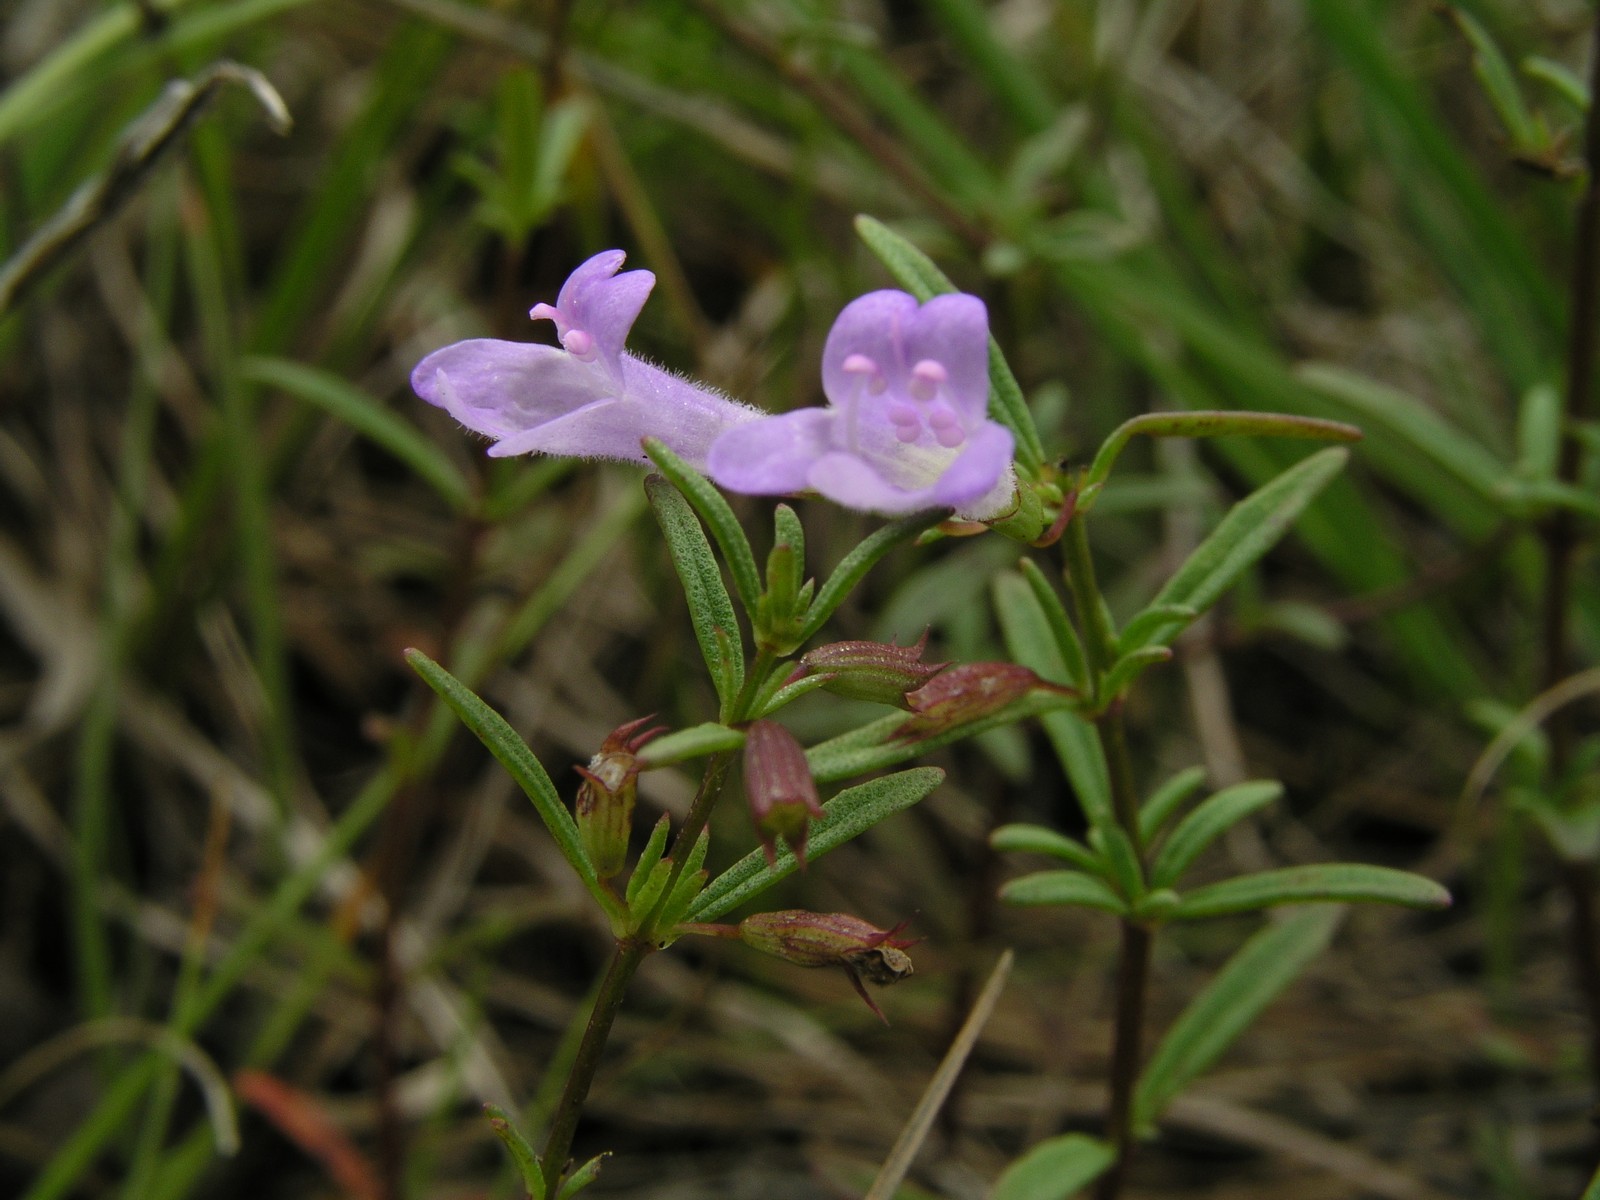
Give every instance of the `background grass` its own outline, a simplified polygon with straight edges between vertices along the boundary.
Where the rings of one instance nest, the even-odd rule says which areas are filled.
[[[42,1196],[511,1195],[511,1179],[477,1106],[493,1101],[540,1124],[605,936],[513,787],[402,664],[414,644],[484,691],[528,738],[565,792],[608,730],[646,712],[693,725],[716,708],[635,470],[537,460],[497,461],[405,386],[420,355],[460,336],[536,337],[525,316],[590,252],[618,245],[659,277],[634,348],[774,411],[819,401],[819,349],[840,306],[887,279],[850,231],[857,211],[895,223],[986,302],[1052,453],[1081,463],[1115,423],[1153,407],[1258,407],[1357,421],[1369,440],[1288,542],[1135,698],[1141,783],[1200,759],[1216,782],[1280,776],[1289,801],[1221,849],[1242,867],[1356,856],[1441,877],[1461,901],[1447,918],[1356,913],[1333,949],[1170,1119],[1134,1178],[1135,1195],[1571,1196],[1592,1163],[1577,998],[1559,950],[1564,918],[1548,850],[1498,797],[1463,815],[1454,800],[1487,734],[1479,720],[1535,693],[1539,558],[1529,488],[1548,478],[1545,389],[1560,387],[1574,187],[1559,139],[1541,168],[1483,93],[1469,36],[1427,5],[1365,2],[721,4],[15,0],[0,31],[0,251],[8,254],[111,160],[127,126],[171,81],[227,56],[264,72],[296,121],[277,137],[243,90],[226,91],[120,209],[0,318],[0,876],[5,888],[0,1005],[0,1191]],[[1014,980],[909,1194],[973,1196],[1025,1145],[1097,1119],[1108,1025],[1110,921],[996,909],[986,829],[1008,818],[1071,824],[1074,805],[1037,729],[939,752],[951,780],[930,800],[786,886],[782,902],[914,924],[919,975],[887,995],[885,1031],[832,973],[804,973],[719,945],[655,957],[626,1009],[578,1148],[618,1150],[596,1191],[643,1196],[852,1194],[865,1185],[1002,945],[1022,950]],[[1299,451],[1227,441],[1134,446],[1096,513],[1103,582],[1131,612],[1226,505]],[[986,585],[1019,551],[992,536],[894,555],[833,623],[838,637],[934,635],[934,658],[998,655]],[[1467,5],[1515,70],[1528,54],[1580,69],[1587,13],[1554,1]],[[1189,930],[1156,969],[1156,1019],[1168,1021],[1248,925]],[[873,522],[804,502],[811,571],[827,569]],[[220,1158],[196,1080],[241,1104],[239,1153]],[[1559,89],[1520,73],[1516,85],[1557,135],[1582,119]],[[1576,607],[1584,661],[1600,641],[1600,593],[1588,558]],[[795,712],[807,742],[840,731],[858,714],[817,701]],[[643,779],[647,804],[681,812],[691,782],[669,771]],[[750,845],[737,812],[716,827],[723,862]],[[344,1133],[338,1144],[286,1132],[299,1112]]]

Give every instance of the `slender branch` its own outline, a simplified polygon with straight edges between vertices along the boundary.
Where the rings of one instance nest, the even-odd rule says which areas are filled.
[[[1131,1165],[1134,1147],[1131,1124],[1132,1103],[1142,1059],[1142,1040],[1152,942],[1150,929],[1125,918],[1121,926],[1122,941],[1117,977],[1115,1026],[1111,1072],[1107,1136],[1117,1151],[1116,1160],[1097,1185],[1096,1200],[1117,1200]]]
[[[1067,571],[1067,580],[1082,633],[1085,651],[1092,676],[1090,682],[1094,700],[1099,703],[1106,699],[1099,694],[1102,675],[1111,665],[1115,650],[1115,636],[1102,605],[1083,516],[1076,516],[1068,524],[1063,542]]]
[[[560,1186],[582,1111],[629,983],[647,955],[655,948],[652,926],[680,878],[689,852],[705,827],[725,785],[733,757],[731,750],[710,757],[698,792],[670,850],[673,869],[654,909],[637,922],[636,932],[616,942],[606,973],[597,988],[590,1017],[557,1103],[541,1160],[547,1182],[546,1200],[554,1200]]]
[[[652,947],[645,939],[635,936],[617,942],[610,963],[597,991],[591,1015],[556,1108],[541,1159],[547,1184],[545,1200],[556,1200],[583,1107],[596,1074],[614,1022],[631,979]]]
[[[1093,724],[1106,760],[1116,821],[1134,847],[1142,875],[1144,868],[1138,798],[1120,698],[1100,695],[1104,675],[1115,655],[1116,634],[1102,604],[1083,516],[1070,520],[1063,541],[1068,584],[1083,637],[1094,701],[1103,708]],[[1115,1000],[1115,1016],[1106,1135],[1117,1151],[1116,1161],[1096,1186],[1096,1200],[1118,1200],[1133,1156],[1132,1103],[1141,1063],[1152,937],[1149,928],[1127,917],[1122,920]]]
[[[1097,1186],[1096,1200],[1118,1200],[1133,1156],[1132,1101],[1142,1061],[1142,1044],[1152,943],[1152,932],[1140,922],[1124,917],[1121,922],[1121,940],[1115,998],[1116,1006],[1106,1135],[1118,1152],[1116,1161]],[[1115,701],[1094,725],[1107,760],[1116,817],[1138,853],[1142,874],[1144,867],[1139,831],[1138,806],[1121,705]]]

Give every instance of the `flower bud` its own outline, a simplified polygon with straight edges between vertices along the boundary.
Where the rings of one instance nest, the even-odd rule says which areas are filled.
[[[948,667],[919,689],[905,697],[914,715],[899,728],[897,736],[914,739],[930,737],[997,712],[1038,688],[1071,695],[1074,689],[1048,682],[1026,667],[1002,662],[959,663]]]
[[[925,632],[915,645],[902,647],[895,644],[866,641],[837,642],[815,648],[801,657],[801,663],[812,672],[831,676],[823,689],[852,699],[866,700],[908,709],[906,694],[921,687],[947,667],[947,663],[924,663],[920,661],[928,636]]]
[[[913,974],[913,964],[904,950],[916,942],[895,938],[902,925],[883,931],[859,918],[843,913],[818,913],[801,910],[785,910],[752,915],[738,925],[740,939],[752,947],[803,967],[839,967],[845,971],[856,991],[879,1018],[888,1021],[862,985],[863,978],[881,987],[897,982]]]
[[[824,814],[803,748],[788,730],[772,720],[757,720],[747,728],[744,750],[745,785],[751,816],[769,863],[775,863],[775,839],[782,838],[803,866],[809,820]]]
[[[620,726],[605,739],[600,750],[585,767],[575,768],[583,778],[577,795],[575,814],[580,840],[600,879],[605,880],[617,874],[625,864],[637,791],[636,780],[642,766],[635,753],[664,727],[657,727],[639,732],[653,717],[645,717]]]

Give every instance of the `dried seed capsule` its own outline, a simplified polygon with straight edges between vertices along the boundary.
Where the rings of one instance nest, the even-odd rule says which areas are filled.
[[[751,817],[770,864],[775,862],[775,840],[780,838],[789,845],[803,866],[809,820],[824,815],[804,751],[793,735],[779,723],[759,719],[747,728],[744,750],[745,785]]]
[[[645,717],[618,727],[605,739],[600,750],[585,767],[576,768],[582,779],[575,806],[575,816],[581,841],[601,880],[615,876],[625,864],[637,791],[637,776],[642,768],[635,752],[662,730],[660,726],[639,732],[653,717]]]
[[[923,686],[946,667],[948,663],[924,663],[920,661],[928,636],[926,632],[914,645],[902,647],[895,644],[866,641],[837,642],[818,647],[802,656],[801,663],[811,672],[831,676],[824,689],[842,696],[908,708],[907,694]]]
[[[913,974],[912,960],[904,951],[915,942],[896,938],[901,925],[884,931],[859,918],[843,913],[817,913],[804,910],[784,910],[748,916],[738,927],[739,937],[748,945],[802,967],[834,967],[843,968],[857,992],[880,1019],[887,1019],[863,986],[863,978],[879,986],[895,983]]]

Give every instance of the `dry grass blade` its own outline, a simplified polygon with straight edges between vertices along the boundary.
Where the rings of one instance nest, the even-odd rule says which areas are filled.
[[[918,1103],[913,1113],[867,1194],[864,1200],[892,1200],[926,1138],[940,1110],[997,1003],[1014,960],[1014,953],[1008,949],[1001,956],[962,1027]]]
[[[280,95],[260,72],[229,61],[215,63],[193,81],[172,81],[156,101],[129,126],[116,148],[111,166],[104,174],[83,185],[52,218],[35,233],[0,270],[0,314],[7,310],[27,287],[99,225],[103,224],[130,198],[168,150],[175,146],[187,128],[198,118],[225,83],[246,87],[261,105],[273,129],[285,135],[291,126],[290,114]]]

